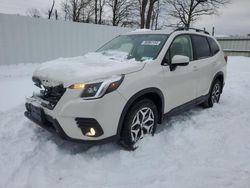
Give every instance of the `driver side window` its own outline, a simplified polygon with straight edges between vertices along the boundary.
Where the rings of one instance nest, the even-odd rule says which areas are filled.
[[[181,36],[177,36],[172,43],[165,57],[168,61],[169,62],[171,62],[172,58],[176,55],[181,55],[189,57],[191,62],[193,59],[193,54],[191,38],[189,35],[179,35]]]

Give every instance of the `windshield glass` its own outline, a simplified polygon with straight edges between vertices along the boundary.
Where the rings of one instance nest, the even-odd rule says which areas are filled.
[[[98,48],[97,52],[101,52],[103,55],[107,55],[111,56],[116,55],[123,56],[128,59],[134,59],[137,61],[151,60],[156,59],[166,41],[168,37],[168,35],[164,34],[139,34],[135,35],[125,35],[119,36],[109,42],[99,49]]]

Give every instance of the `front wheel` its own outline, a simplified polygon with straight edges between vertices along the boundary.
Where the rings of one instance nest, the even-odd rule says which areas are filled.
[[[209,97],[207,101],[203,103],[203,106],[207,108],[210,107],[214,107],[212,106],[216,103],[219,103],[221,93],[222,89],[222,84],[220,80],[216,79],[213,84],[212,87],[211,91],[210,92]]]
[[[125,147],[130,150],[135,150],[138,146],[139,141],[148,135],[153,135],[154,131],[155,131],[158,120],[158,111],[156,105],[151,100],[147,99],[143,99],[132,106],[128,112],[125,118],[123,128],[121,135],[121,144]]]

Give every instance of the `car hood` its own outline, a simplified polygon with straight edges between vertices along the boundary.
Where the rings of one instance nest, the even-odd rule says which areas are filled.
[[[64,87],[68,87],[73,84],[78,83],[86,83],[107,78],[111,76],[116,75],[126,74],[138,71],[144,68],[145,63],[136,61],[132,59],[128,61],[124,56],[118,55],[104,55],[101,53],[89,53],[85,55],[77,57],[69,58],[62,58],[44,63],[42,64],[34,71],[33,78],[40,80],[42,85],[50,87],[64,84],[63,85]]]

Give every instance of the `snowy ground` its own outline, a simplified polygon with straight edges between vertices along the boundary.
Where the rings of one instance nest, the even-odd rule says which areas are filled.
[[[23,116],[24,108],[24,97],[30,95],[34,89],[31,82],[31,73],[37,65],[0,66],[0,84],[1,88],[0,97],[0,187],[8,188],[19,187],[31,188],[36,187],[102,187],[113,188],[121,187],[131,188],[136,187],[151,188],[209,188],[214,187],[250,188],[250,58],[236,57],[230,57],[228,65],[228,77],[223,95],[220,104],[211,109],[204,109],[197,107],[165,121],[163,126],[159,127],[156,136],[145,138],[140,148],[133,152],[125,151],[115,144],[96,146],[86,150],[84,146],[63,141],[38,127]]]

